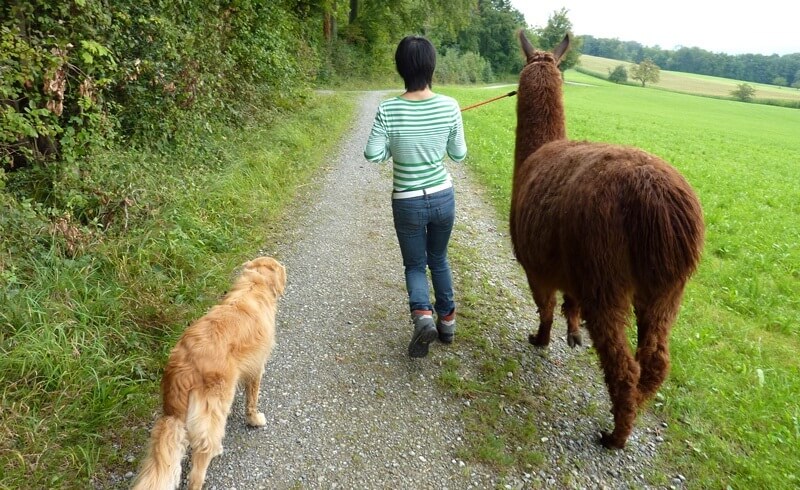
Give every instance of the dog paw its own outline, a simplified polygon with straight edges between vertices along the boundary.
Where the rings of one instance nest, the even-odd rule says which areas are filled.
[[[266,416],[262,413],[257,413],[253,415],[249,415],[247,421],[250,426],[256,427],[260,427],[266,425]]]

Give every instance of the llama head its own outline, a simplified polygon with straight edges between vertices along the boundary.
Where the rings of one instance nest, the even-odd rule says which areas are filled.
[[[536,50],[526,38],[524,29],[520,29],[519,34],[521,45],[526,58],[526,66],[538,63],[548,63],[557,67],[561,59],[569,48],[570,42],[569,34],[567,34],[558,46],[554,49],[552,53],[544,51]]]

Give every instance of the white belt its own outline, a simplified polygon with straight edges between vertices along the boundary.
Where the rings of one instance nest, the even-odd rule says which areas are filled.
[[[450,188],[452,187],[452,181],[448,179],[445,183],[424,189],[419,190],[398,192],[396,191],[392,193],[392,199],[404,199],[416,197],[433,194]]]

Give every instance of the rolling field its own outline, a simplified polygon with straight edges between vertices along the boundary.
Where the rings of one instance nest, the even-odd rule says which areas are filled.
[[[661,70],[659,83],[647,85],[651,86],[684,93],[691,93],[716,97],[730,97],[730,92],[736,89],[738,84],[747,83],[756,90],[754,98],[759,99],[767,99],[800,101],[800,89],[733,80],[724,78]],[[632,63],[587,55],[581,55],[579,66],[592,72],[605,76],[618,65],[624,65],[627,70]],[[629,78],[629,82],[636,82]]]
[[[700,195],[708,234],[700,268],[689,284],[671,339],[672,371],[657,397],[648,408],[668,422],[666,448],[659,463],[664,475],[683,473],[693,488],[798,488],[800,479],[800,329],[800,110],[685,95],[668,91],[612,84],[571,70],[566,73],[565,100],[569,138],[637,146],[666,159],[679,169]],[[469,153],[467,164],[487,186],[500,216],[508,216],[516,119],[514,98],[507,98],[463,113]],[[508,91],[509,87],[489,89],[447,88],[441,91],[456,98],[463,107]]]

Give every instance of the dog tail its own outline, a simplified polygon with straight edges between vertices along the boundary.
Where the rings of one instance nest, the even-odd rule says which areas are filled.
[[[179,486],[181,473],[181,462],[186,450],[187,442],[186,426],[182,420],[172,416],[162,416],[155,424],[152,430],[149,449],[143,462],[138,476],[133,485],[133,490],[173,490]]]

